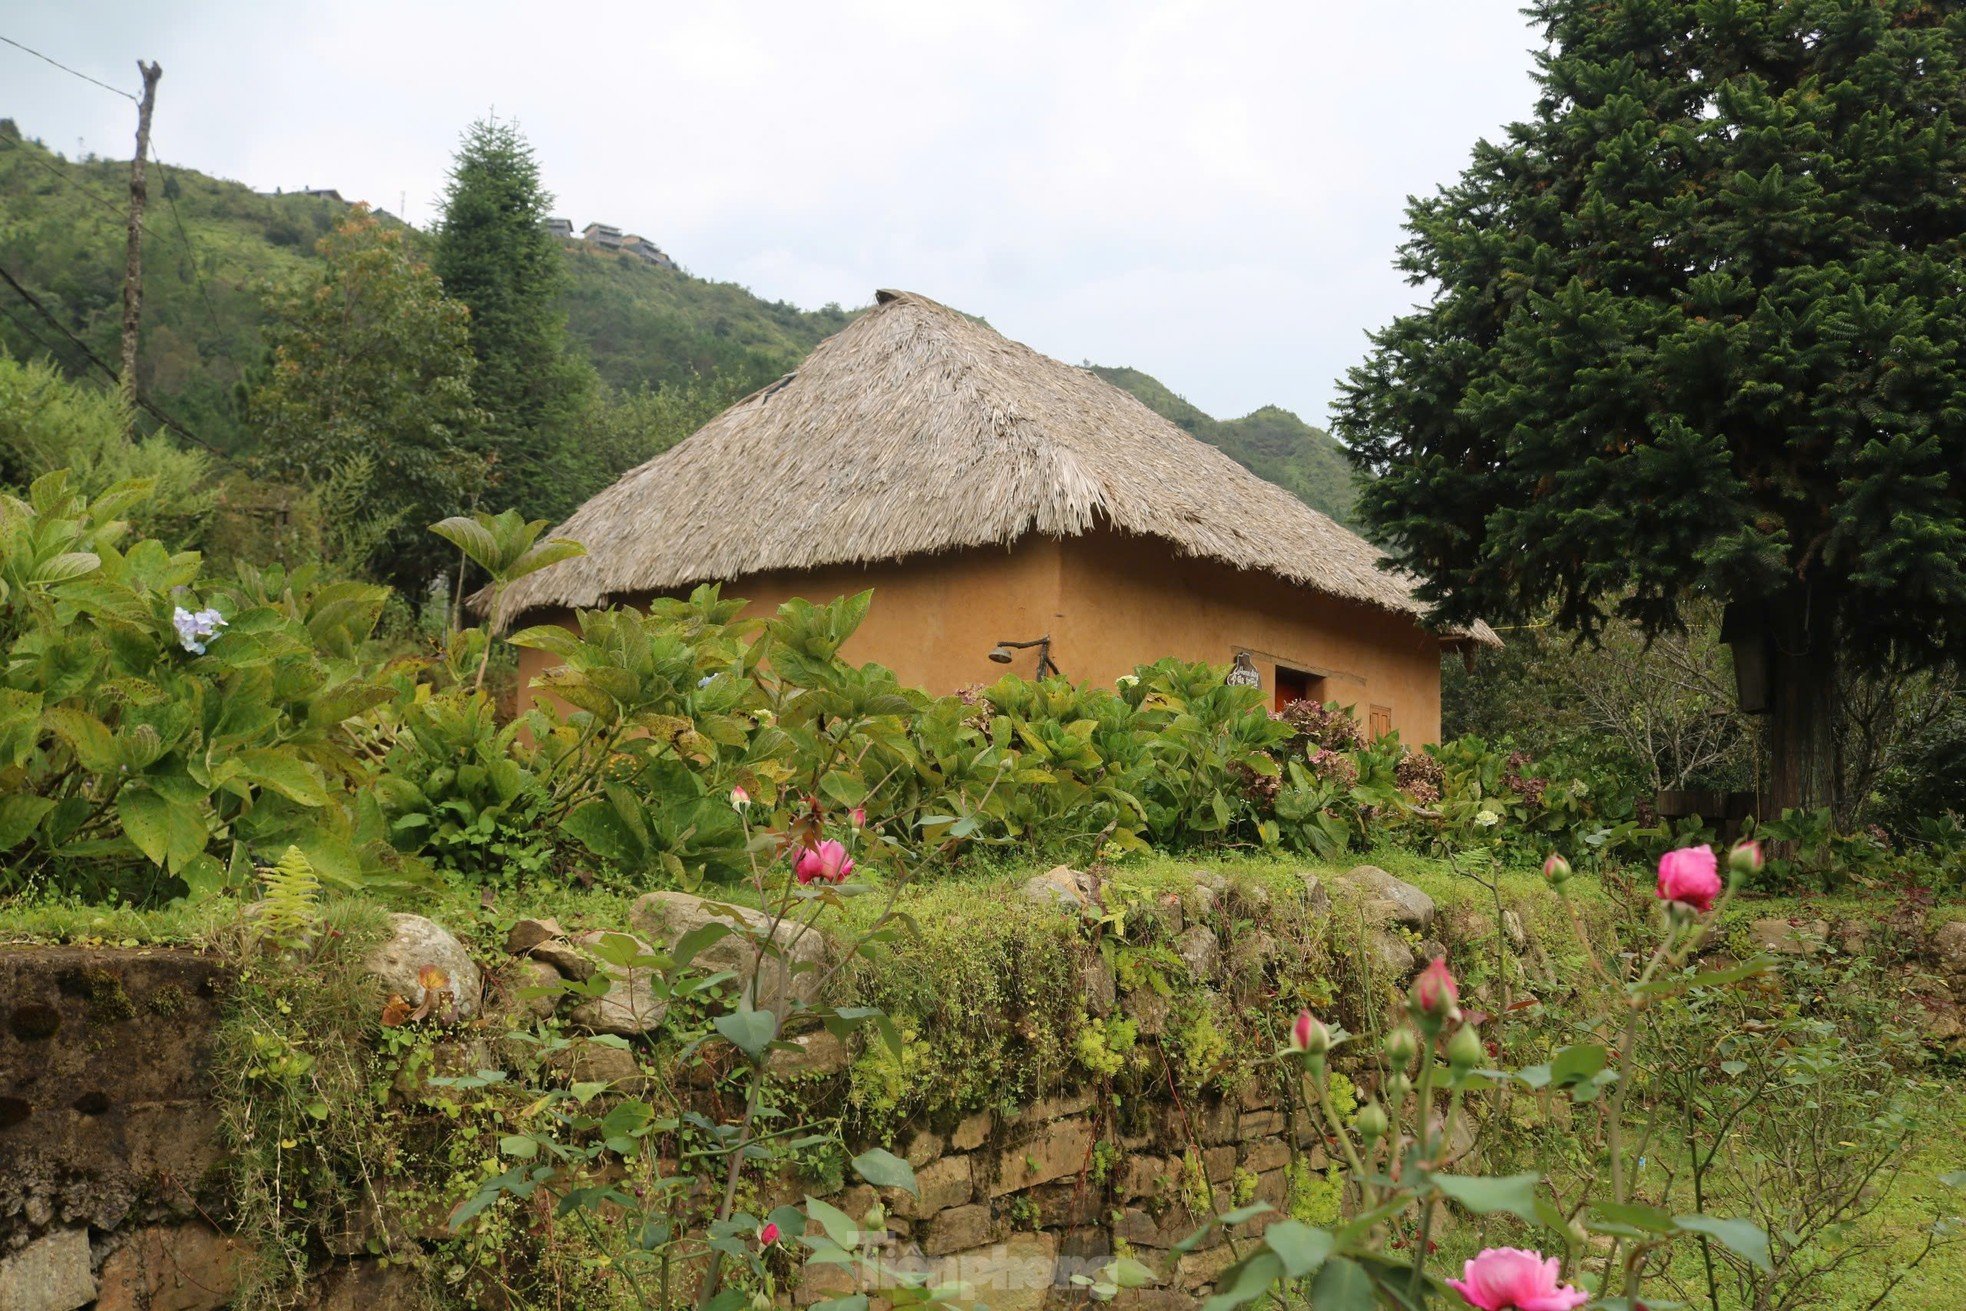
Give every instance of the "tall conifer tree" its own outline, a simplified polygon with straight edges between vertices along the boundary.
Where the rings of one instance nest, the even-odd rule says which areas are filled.
[[[574,427],[593,386],[591,367],[568,352],[564,313],[559,300],[565,278],[562,252],[542,224],[553,198],[543,188],[533,150],[513,124],[481,119],[466,131],[451,172],[432,263],[448,295],[469,307],[471,346],[477,362],[473,386],[478,405],[488,414],[489,500],[536,517],[558,519],[572,509],[579,489],[568,475]]]
[[[1552,608],[1561,623],[1588,632],[1612,609],[1658,631],[1673,625],[1689,593],[1721,598],[1737,653],[1767,659],[1771,805],[1819,807],[1835,800],[1837,685],[1851,670],[1890,658],[1937,664],[1966,654],[1966,14],[1959,5],[1893,0],[1541,0],[1529,9],[1548,35],[1534,117],[1479,145],[1459,182],[1411,205],[1400,265],[1432,300],[1383,330],[1344,386],[1338,427],[1374,480],[1360,507],[1448,617],[1524,618]]]

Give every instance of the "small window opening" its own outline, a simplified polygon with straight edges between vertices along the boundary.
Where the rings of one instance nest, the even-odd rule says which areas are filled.
[[[1274,689],[1274,709],[1279,712],[1295,701],[1308,700],[1321,704],[1325,699],[1325,679],[1317,675],[1279,665],[1275,668]]]

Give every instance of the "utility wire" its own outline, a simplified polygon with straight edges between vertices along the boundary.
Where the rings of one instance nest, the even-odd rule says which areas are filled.
[[[203,277],[196,251],[182,222],[175,198],[171,193],[171,177],[167,168],[160,159],[155,159],[156,164],[163,177],[163,193],[209,318],[215,332],[222,332],[211,296]],[[153,155],[155,145],[153,137]]]
[[[153,159],[165,179],[164,198],[171,212],[177,233],[214,330],[222,332],[215,310],[215,306],[199,266],[196,250],[183,224],[176,204],[168,189],[169,169],[161,160]],[[40,152],[18,142],[8,142],[9,147],[51,175],[73,186],[83,194],[123,220],[127,220],[127,210],[45,159]],[[154,240],[162,240],[146,223],[142,231]]]
[[[0,265],[0,278],[52,327],[72,344],[113,383],[120,383],[120,374],[99,357],[92,348],[71,330],[31,292],[22,285]],[[185,427],[146,398],[138,394],[133,397],[138,406],[168,428],[208,450],[216,452],[217,448]]]
[[[51,175],[73,186],[98,204],[109,210],[122,220],[127,221],[127,210],[47,160],[37,150],[18,142],[8,142],[9,148],[31,161]],[[147,226],[144,231],[149,234]]]
[[[0,34],[0,41],[23,51],[63,71],[134,102],[139,101],[137,96],[63,64],[49,56],[10,38]]]

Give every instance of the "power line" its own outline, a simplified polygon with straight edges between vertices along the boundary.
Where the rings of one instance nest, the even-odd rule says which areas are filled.
[[[127,219],[127,210],[42,157],[41,153],[28,145],[16,141],[8,143],[9,147],[57,178],[73,186],[98,204],[111,211],[120,219]]]
[[[137,96],[63,64],[51,57],[1,34],[0,41],[23,51],[63,71],[134,102],[138,100]]]
[[[205,307],[214,331],[222,333],[210,293],[202,276],[197,253],[182,222],[172,191],[171,177],[167,168],[159,158],[156,162],[163,177],[163,193]]]
[[[71,330],[31,292],[19,283],[4,267],[0,265],[0,278],[52,327],[74,346],[113,383],[120,386],[121,374],[100,358],[90,346]],[[204,448],[215,452],[217,448],[186,428],[143,396],[133,394],[134,403],[160,423]]]
[[[170,209],[180,242],[183,247],[213,328],[222,332],[209,291],[202,276],[195,249],[182,222],[174,197],[169,193],[169,168],[160,160],[154,160],[165,177],[164,197]],[[8,142],[11,148],[55,177],[73,186],[83,194],[120,218],[127,219],[127,211],[79,180],[42,157],[41,153],[19,142]],[[156,234],[145,224],[145,234],[156,240]]]

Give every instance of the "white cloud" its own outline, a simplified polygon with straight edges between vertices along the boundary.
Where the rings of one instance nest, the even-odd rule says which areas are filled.
[[[264,187],[326,185],[427,222],[460,129],[489,109],[522,121],[567,217],[614,222],[655,239],[693,271],[806,305],[865,303],[876,286],[903,286],[944,299],[1063,359],[1135,364],[1222,416],[1274,401],[1321,422],[1335,379],[1361,356],[1365,335],[1415,299],[1391,267],[1405,197],[1453,178],[1476,138],[1529,110],[1529,31],[1512,0],[1378,0],[1373,3],[904,2],[588,5],[343,0],[313,7],[238,0],[13,0],[0,31],[111,82],[132,85],[138,56],[163,62],[156,135],[164,158]],[[0,46],[0,110],[59,149],[127,153],[131,113],[118,99]]]

